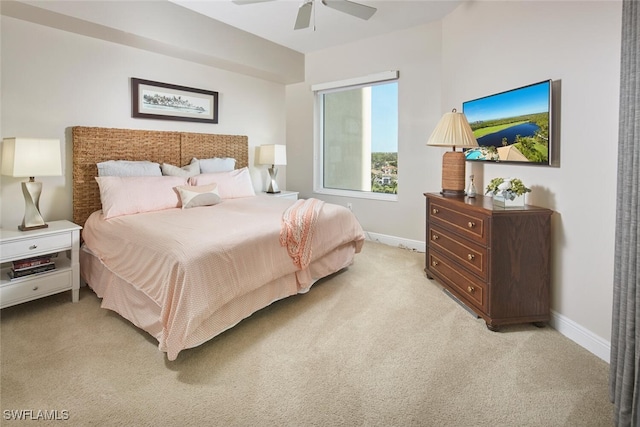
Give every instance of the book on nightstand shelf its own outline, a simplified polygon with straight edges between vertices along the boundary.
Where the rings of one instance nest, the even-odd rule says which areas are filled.
[[[12,280],[36,274],[47,272],[55,269],[56,267],[53,259],[58,254],[51,254],[18,260],[12,262],[12,268],[7,273],[10,279]]]
[[[45,264],[48,264],[52,262],[52,258],[56,257],[57,253],[53,254],[50,254],[34,257],[27,258],[13,261],[12,264],[14,270],[19,270]]]

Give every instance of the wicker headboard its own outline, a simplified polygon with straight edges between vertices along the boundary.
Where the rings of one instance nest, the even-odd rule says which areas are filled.
[[[83,226],[90,214],[101,208],[99,189],[96,181],[97,171],[96,163],[108,160],[144,160],[181,166],[188,164],[194,158],[232,157],[236,159],[236,168],[248,167],[248,137],[239,135],[225,135],[159,131],[104,128],[92,127],[72,127],[73,149],[73,219],[75,223]]]

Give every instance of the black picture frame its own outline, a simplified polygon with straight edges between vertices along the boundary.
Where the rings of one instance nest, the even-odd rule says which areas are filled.
[[[135,78],[131,78],[132,108],[132,117],[137,118],[183,121],[209,123],[218,124],[218,92]]]

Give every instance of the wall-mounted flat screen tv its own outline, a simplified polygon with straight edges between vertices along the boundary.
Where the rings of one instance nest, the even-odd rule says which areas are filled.
[[[552,80],[540,82],[462,103],[463,111],[480,147],[465,150],[466,160],[471,161],[503,162],[542,165],[550,165],[552,149],[551,128]]]

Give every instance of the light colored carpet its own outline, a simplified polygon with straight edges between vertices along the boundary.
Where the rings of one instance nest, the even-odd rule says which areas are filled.
[[[612,426],[612,408],[607,395],[608,364],[548,327],[540,329],[530,325],[513,326],[495,334],[444,294],[438,285],[424,277],[424,254],[368,242],[349,269],[315,285],[309,293],[277,302],[200,347],[182,352],[176,361],[168,362],[152,338],[112,312],[99,308],[99,300],[91,290],[83,287],[79,304],[71,304],[69,292],[3,310],[1,322],[1,425],[23,424],[6,418],[10,410],[68,411],[69,420],[50,422],[55,425],[196,426]]]

